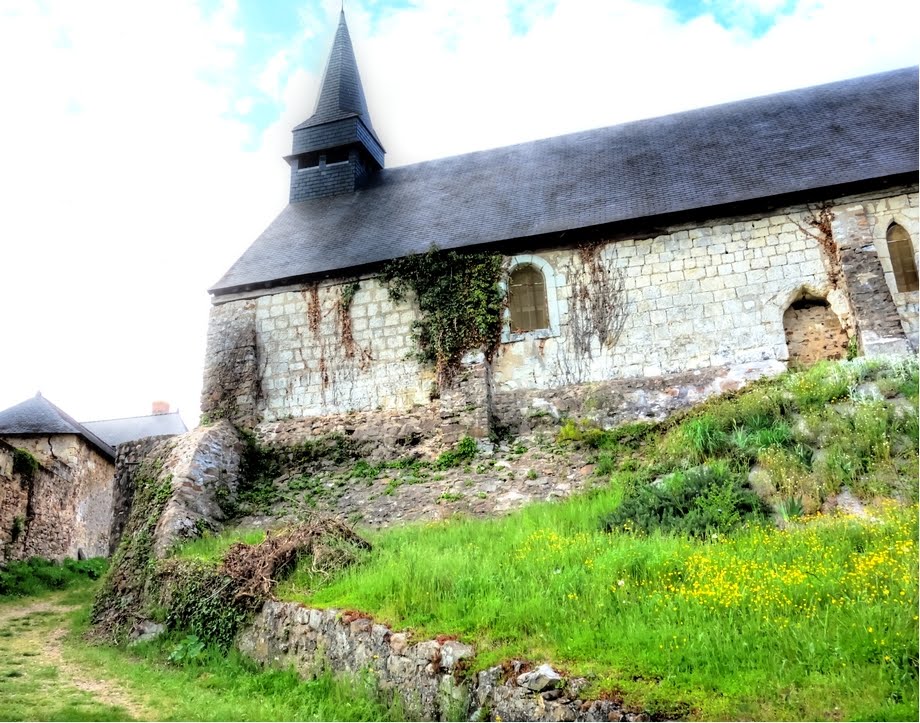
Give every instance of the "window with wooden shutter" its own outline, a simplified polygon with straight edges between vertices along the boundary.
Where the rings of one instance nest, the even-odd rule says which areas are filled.
[[[522,265],[517,267],[511,272],[509,280],[509,294],[508,303],[510,315],[510,324],[512,332],[532,331],[549,328],[549,318],[547,306],[546,283],[543,275],[536,267],[529,265]]]
[[[908,233],[901,225],[894,223],[889,226],[887,233],[887,245],[898,292],[918,291],[918,273],[914,257],[913,247]]]

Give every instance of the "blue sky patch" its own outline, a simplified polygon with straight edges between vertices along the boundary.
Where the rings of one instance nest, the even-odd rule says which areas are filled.
[[[740,30],[755,38],[762,37],[773,27],[780,16],[793,14],[799,0],[786,0],[773,12],[761,12],[754,3],[745,2],[745,0],[665,0],[665,4],[677,17],[680,22],[687,22],[704,15],[709,15],[722,27],[729,30]]]

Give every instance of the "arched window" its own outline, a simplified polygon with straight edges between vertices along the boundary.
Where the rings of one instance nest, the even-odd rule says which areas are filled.
[[[508,305],[510,313],[510,322],[511,332],[516,333],[545,329],[550,326],[546,290],[546,284],[543,274],[534,265],[524,264],[514,268],[510,274],[508,285]]]
[[[896,223],[892,223],[887,230],[887,242],[889,255],[898,291],[903,292],[918,291],[918,273],[914,257],[912,244],[908,233],[902,226]]]

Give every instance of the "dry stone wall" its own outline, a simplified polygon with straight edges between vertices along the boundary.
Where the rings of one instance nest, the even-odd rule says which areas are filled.
[[[14,472],[14,448],[0,440],[0,564],[15,559],[22,559],[24,555],[24,541],[25,524],[29,510],[28,505],[30,497],[29,492],[30,482],[20,474]]]
[[[548,250],[525,257],[547,270],[550,329],[520,334],[508,332],[491,362],[471,358],[465,387],[443,393],[439,412],[456,430],[477,433],[500,420],[505,398],[628,379],[635,385],[676,374],[721,369],[727,381],[761,365],[770,370],[790,359],[783,317],[791,303],[804,296],[825,300],[847,338],[857,333],[871,344],[887,338],[885,351],[906,346],[904,331],[916,335],[917,294],[892,294],[890,265],[881,249],[890,216],[917,238],[916,188],[837,200],[827,205],[833,220],[833,238],[811,222],[817,209],[801,206],[777,209],[768,215],[720,220],[707,225],[679,226],[654,237],[601,241],[591,247]],[[202,410],[245,426],[353,412],[406,411],[427,406],[436,391],[434,370],[415,361],[410,329],[417,314],[412,298],[395,304],[377,279],[366,277],[324,281],[215,305],[211,317]],[[599,329],[599,321],[613,314],[623,317],[616,334]]]
[[[547,664],[532,667],[517,660],[470,675],[466,673],[475,654],[473,647],[452,639],[414,640],[411,633],[394,631],[361,614],[333,609],[311,609],[296,603],[267,602],[255,619],[241,634],[237,643],[241,651],[263,664],[294,669],[307,678],[328,669],[340,674],[356,675],[371,672],[380,688],[400,696],[410,712],[425,720],[454,720],[459,717],[474,720],[555,721],[629,721],[648,720],[643,714],[627,710],[614,701],[585,699],[580,696],[588,681],[582,678],[566,679]]]

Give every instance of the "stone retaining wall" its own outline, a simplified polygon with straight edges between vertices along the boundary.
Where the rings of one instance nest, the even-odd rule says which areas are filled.
[[[614,700],[590,700],[580,696],[588,681],[583,678],[564,678],[548,665],[532,666],[517,660],[473,674],[468,669],[476,653],[473,647],[452,639],[413,640],[411,633],[394,631],[361,614],[333,609],[311,609],[296,603],[269,601],[237,640],[240,651],[265,665],[294,668],[301,676],[312,677],[326,669],[338,674],[358,675],[368,672],[374,676],[380,689],[399,695],[410,712],[424,720],[455,719],[521,721],[639,721],[648,719],[641,713],[627,710]]]

